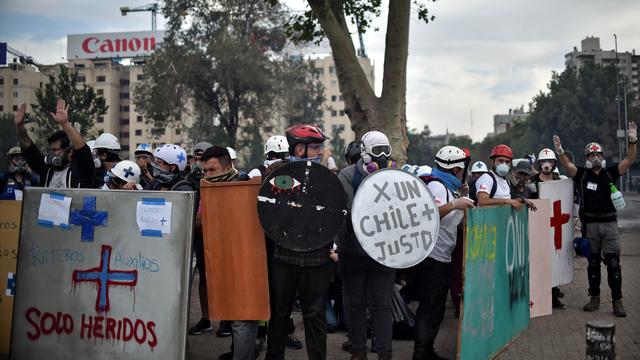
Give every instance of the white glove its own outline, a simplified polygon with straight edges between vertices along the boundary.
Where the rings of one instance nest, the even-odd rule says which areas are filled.
[[[561,144],[560,138],[558,135],[554,135],[553,137],[553,141],[555,148],[557,154],[559,155],[564,153],[564,151]]]
[[[628,126],[628,141],[631,143],[635,143],[637,140],[637,126],[635,122],[631,121]]]
[[[461,197],[455,199],[451,201],[451,203],[455,209],[463,210],[468,207],[471,208],[475,208],[473,200],[467,197]]]

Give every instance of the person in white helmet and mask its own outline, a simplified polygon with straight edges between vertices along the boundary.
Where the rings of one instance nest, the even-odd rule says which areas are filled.
[[[103,133],[96,139],[93,147],[94,159],[94,165],[100,165],[96,167],[96,184],[99,188],[103,185],[106,179],[107,172],[117,163],[121,161],[120,154],[121,147],[118,138],[109,133]]]
[[[430,176],[423,178],[433,196],[439,211],[440,221],[440,228],[434,249],[426,259],[415,267],[414,274],[412,281],[419,304],[416,314],[416,331],[413,356],[412,360],[435,359],[442,359],[434,350],[434,343],[438,333],[439,327],[444,317],[450,275],[453,270],[451,265],[452,253],[456,245],[458,228],[464,217],[464,209],[474,207],[473,201],[467,197],[461,197],[457,195],[462,191],[466,165],[468,160],[466,153],[460,148],[453,146],[445,146],[438,151],[435,157],[435,165]]]
[[[136,148],[134,155],[136,164],[140,167],[141,172],[140,181],[140,185],[144,188],[152,181],[153,177],[153,172],[151,164],[153,157],[153,150],[150,144],[146,143],[140,143]]]
[[[144,190],[177,191],[197,191],[197,187],[190,181],[186,179],[184,171],[187,163],[187,155],[184,149],[178,145],[170,144],[164,144],[155,149],[153,161],[151,163],[154,173],[154,177],[151,183]]]
[[[392,359],[392,333],[393,327],[391,301],[396,273],[395,269],[383,266],[366,254],[355,235],[351,218],[347,216],[347,222],[339,232],[337,249],[339,253],[338,267],[344,290],[344,301],[349,321],[349,331],[351,359],[366,359],[367,349],[367,312],[371,315],[373,327],[377,342],[378,359]],[[392,148],[387,136],[379,131],[369,131],[362,136],[361,157],[355,164],[350,165],[339,172],[338,177],[347,195],[350,209],[356,192],[363,180],[372,173],[381,169],[395,167],[395,163],[391,157]]]
[[[263,164],[251,170],[247,175],[251,178],[263,175],[269,166],[287,159],[289,155],[289,145],[285,136],[279,135],[270,136],[265,142],[264,147],[264,153],[266,158]]]
[[[141,171],[139,166],[134,162],[127,160],[119,162],[108,171],[105,177],[105,183],[102,188],[104,190],[142,190],[143,188],[140,184]]]
[[[600,303],[601,261],[607,265],[608,282],[611,292],[613,312],[616,317],[627,317],[622,301],[622,287],[620,257],[621,249],[617,224],[617,208],[612,195],[618,192],[613,183],[628,171],[636,160],[637,144],[637,126],[635,122],[629,122],[627,135],[628,145],[627,153],[620,163],[614,163],[607,166],[602,145],[595,142],[587,144],[584,151],[585,157],[585,166],[577,166],[573,164],[566,154],[562,147],[560,137],[555,135],[553,140],[560,162],[568,175],[574,179],[574,184],[580,195],[579,216],[583,227],[582,236],[588,239],[590,248],[589,264],[587,268],[590,300],[583,308],[584,311],[591,312],[598,310]]]

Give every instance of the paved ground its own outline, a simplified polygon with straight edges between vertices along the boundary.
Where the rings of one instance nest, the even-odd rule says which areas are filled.
[[[560,287],[566,295],[563,300],[569,309],[557,311],[548,316],[532,319],[528,329],[496,358],[501,359],[584,359],[586,347],[585,332],[587,320],[606,320],[616,323],[616,349],[618,359],[640,359],[640,195],[636,193],[625,194],[627,208],[619,212],[623,248],[622,255],[624,304],[628,314],[628,318],[615,318],[612,314],[610,293],[606,284],[606,268],[603,266],[603,286],[601,308],[599,312],[587,313],[581,310],[583,305],[588,301],[586,273],[587,261],[583,258],[576,258],[574,283]],[[194,360],[215,360],[222,353],[230,350],[230,338],[218,338],[213,332],[195,336],[189,336],[189,357]],[[442,355],[451,359],[455,358],[457,330],[457,320],[454,315],[450,301],[436,344],[436,350]],[[341,350],[340,345],[345,339],[345,333],[337,333],[328,335],[328,359],[349,359],[349,354]],[[393,341],[394,358],[402,360],[411,359],[412,341]],[[194,286],[192,294],[191,325],[201,317],[197,300],[197,290]],[[287,359],[295,360],[307,359],[306,352],[302,350],[287,350]],[[303,340],[304,334],[300,314],[294,314],[298,337]],[[259,359],[265,358],[263,353]],[[375,354],[369,357],[375,359]]]

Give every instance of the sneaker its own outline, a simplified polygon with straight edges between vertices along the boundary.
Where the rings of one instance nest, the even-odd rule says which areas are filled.
[[[584,311],[591,312],[595,311],[599,309],[600,299],[600,297],[598,296],[591,296],[590,302],[586,304],[583,308]]]
[[[221,337],[226,337],[231,336],[231,325],[229,321],[221,321],[219,325],[218,329],[216,332],[216,336]]]
[[[222,353],[218,358],[218,360],[233,360],[233,352]]]
[[[209,332],[213,330],[210,320],[202,318],[199,322],[189,329],[189,334],[194,335],[198,335],[204,332]]]
[[[303,346],[301,342],[294,334],[291,334],[287,336],[287,338],[286,347],[293,350],[297,350],[302,349]]]
[[[554,309],[558,309],[563,310],[567,308],[565,304],[564,304],[560,301],[557,299],[552,299],[552,308]]]
[[[621,299],[616,299],[618,300],[613,300],[612,304],[613,306],[613,312],[616,317],[626,317],[627,315],[623,305]]]

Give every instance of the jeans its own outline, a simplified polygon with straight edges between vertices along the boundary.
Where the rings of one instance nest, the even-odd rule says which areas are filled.
[[[303,267],[286,263],[272,258],[269,264],[269,278],[271,317],[269,321],[266,360],[284,360],[287,337],[287,331],[289,319],[297,292],[300,300],[304,325],[306,349],[309,360],[326,360],[326,341],[327,337],[326,316],[326,308],[329,283],[332,275],[330,262],[320,266]]]
[[[373,328],[377,342],[379,356],[383,357],[392,355],[392,341],[393,321],[391,311],[391,300],[395,278],[395,270],[384,266],[367,257],[363,257],[346,254],[341,254],[339,263],[345,294],[346,304],[350,325],[349,330],[352,352],[367,352],[367,309],[369,309],[373,322]]]
[[[419,304],[415,318],[416,326],[413,360],[422,360],[427,358],[435,353],[433,346],[441,323],[442,323],[444,316],[451,269],[451,264],[442,262],[427,257],[416,269],[413,282],[416,294]]]
[[[231,323],[233,348],[233,360],[255,360],[255,347],[259,321],[255,320],[247,320],[245,321],[234,321]]]

